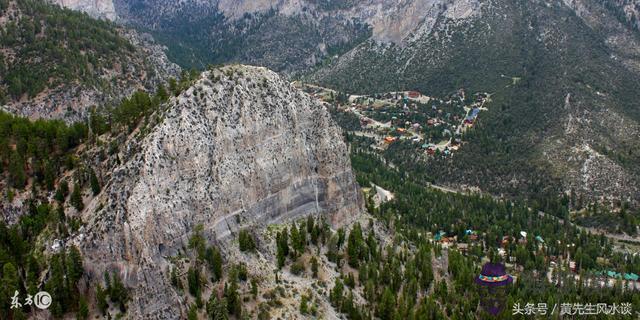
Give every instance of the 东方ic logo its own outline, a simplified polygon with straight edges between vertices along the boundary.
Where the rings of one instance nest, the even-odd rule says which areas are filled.
[[[37,308],[42,309],[46,309],[50,306],[52,302],[52,298],[50,294],[49,293],[44,291],[40,291],[35,295],[34,300],[34,304]]]

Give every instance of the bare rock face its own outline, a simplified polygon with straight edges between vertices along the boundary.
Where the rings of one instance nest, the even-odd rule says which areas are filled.
[[[457,0],[453,1],[437,0],[408,0],[392,1],[386,0],[344,1],[335,1],[333,4],[310,0],[263,0],[259,1],[251,0],[220,0],[217,7],[226,17],[239,18],[248,13],[265,12],[276,8],[281,14],[288,15],[301,14],[310,8],[319,15],[336,15],[363,21],[371,26],[373,39],[383,42],[401,42],[426,21],[435,21],[443,12],[448,19],[456,20],[468,18],[479,13],[480,0]]]
[[[139,0],[118,0],[114,1],[110,0],[50,0],[67,8],[86,12],[94,17],[105,18],[110,20],[127,19],[131,7],[145,7],[157,13],[159,18],[176,14],[182,14],[184,10],[208,14],[217,11],[223,14],[227,18],[233,20],[242,18],[246,14],[263,13],[273,10],[286,16],[297,15],[310,11],[321,17],[325,15],[336,15],[365,22],[372,26],[374,38],[381,41],[398,42],[416,29],[422,22],[438,17],[441,12],[445,12],[447,18],[455,20],[467,18],[479,12],[480,0],[403,0],[399,1],[379,0],[350,1],[346,0],[331,1],[303,0],[220,0],[214,1],[188,0],[179,2],[164,0],[157,1]]]
[[[76,240],[81,246],[90,278],[99,280],[105,270],[119,272],[132,294],[129,310],[131,318],[158,319],[184,318],[186,310],[180,296],[169,283],[168,258],[184,250],[195,226],[203,223],[206,238],[222,247],[229,246],[239,228],[255,229],[309,215],[323,215],[335,227],[345,225],[356,219],[361,210],[362,200],[350,166],[348,151],[338,128],[323,105],[305,94],[296,90],[275,73],[263,68],[240,66],[232,66],[204,73],[195,85],[170,102],[163,120],[141,141],[129,141],[129,147],[139,150],[115,170],[109,183],[83,213],[87,226],[85,233]]]
[[[97,18],[102,18],[110,20],[115,20],[117,16],[113,1],[109,0],[51,0],[51,2],[55,3],[73,10],[81,11],[85,12],[90,15]]]

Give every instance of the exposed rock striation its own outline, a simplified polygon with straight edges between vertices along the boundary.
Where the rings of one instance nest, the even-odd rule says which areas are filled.
[[[88,222],[84,235],[76,239],[82,249],[91,279],[100,279],[105,270],[118,271],[132,291],[129,313],[134,318],[173,319],[184,318],[186,311],[180,296],[169,284],[168,257],[176,255],[185,248],[195,226],[203,223],[207,240],[219,243],[223,247],[235,238],[235,233],[241,228],[257,228],[309,215],[323,215],[335,227],[350,223],[361,211],[362,199],[351,168],[347,149],[339,129],[332,121],[328,112],[322,104],[296,89],[275,73],[263,68],[242,66],[230,66],[204,73],[194,86],[170,101],[163,120],[141,141],[129,141],[126,150],[135,150],[122,165],[113,172],[110,182],[85,210],[83,219]]]

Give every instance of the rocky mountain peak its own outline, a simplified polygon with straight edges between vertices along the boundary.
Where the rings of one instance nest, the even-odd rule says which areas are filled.
[[[129,141],[126,150],[134,150],[121,167],[115,170],[110,181],[100,196],[96,197],[83,213],[89,226],[78,240],[93,275],[98,278],[106,270],[119,272],[129,287],[134,288],[131,314],[136,318],[178,318],[181,307],[180,297],[169,284],[169,259],[182,251],[196,225],[203,224],[206,238],[224,248],[241,228],[255,228],[310,215],[323,216],[335,227],[349,223],[360,213],[362,202],[340,130],[331,120],[329,113],[321,103],[294,88],[277,74],[264,68],[241,66],[229,66],[204,73],[193,86],[169,102],[163,120],[139,142]]]

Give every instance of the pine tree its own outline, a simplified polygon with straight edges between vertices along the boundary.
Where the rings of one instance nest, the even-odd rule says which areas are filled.
[[[303,250],[303,249],[300,232],[295,222],[294,222],[290,228],[290,237],[292,245],[294,252],[294,257],[297,257]]]
[[[206,251],[205,258],[208,264],[215,281],[222,279],[222,257],[218,249],[214,247],[209,247]]]
[[[355,279],[352,273],[348,273],[347,276],[344,281],[345,285],[352,289],[355,287]]]
[[[283,265],[284,266],[286,259],[286,255],[285,257],[284,251],[281,246],[278,245],[277,248],[276,259],[277,257],[277,263],[278,269],[282,269]]]
[[[311,234],[315,228],[314,221],[313,217],[310,214],[307,218],[306,225],[306,230],[308,234]]]
[[[227,300],[227,309],[228,313],[233,315],[240,319],[242,312],[242,303],[238,291],[238,285],[236,279],[231,279],[231,282],[229,286],[225,286],[225,297]]]
[[[361,228],[359,224],[360,223],[356,223],[351,231],[349,235],[347,244],[348,262],[351,267],[357,268],[360,260],[364,258],[364,254],[365,250],[364,245],[364,241]]]
[[[385,288],[380,301],[378,305],[377,312],[379,318],[383,320],[390,320],[394,319],[395,310],[396,304],[395,297],[393,293],[389,287],[385,287]]]
[[[67,277],[70,284],[75,285],[82,275],[84,271],[83,266],[82,256],[81,256],[80,252],[76,246],[71,246],[70,251],[69,249],[69,254],[66,260],[67,264]]]
[[[308,298],[306,295],[302,295],[301,299],[300,306],[299,310],[302,315],[306,314],[309,312],[308,307]]]
[[[181,289],[181,286],[180,281],[177,274],[177,268],[172,266],[170,275],[171,283],[174,288]]]
[[[314,245],[318,245],[319,243],[320,238],[321,234],[321,227],[319,223],[315,224],[310,232],[310,239],[312,244]]]
[[[343,299],[343,296],[344,286],[341,280],[337,278],[336,278],[334,286],[335,287],[331,290],[329,298],[332,305],[340,310]]]
[[[70,202],[78,211],[80,211],[84,209],[84,205],[81,192],[81,188],[77,182],[74,186],[73,192],[71,193]]]
[[[156,97],[161,101],[159,102],[163,102],[167,100],[169,96],[167,91],[163,84],[159,84],[157,89],[156,92]]]
[[[189,292],[193,297],[199,297],[201,293],[201,281],[199,272],[197,268],[189,267],[187,276]]]
[[[341,248],[344,243],[345,237],[345,231],[343,228],[339,228],[337,234],[338,232],[338,238],[337,245],[338,249]]]
[[[206,306],[207,314],[209,315],[209,319],[214,320],[228,320],[227,300],[225,298],[219,299],[216,294],[212,294],[209,301]]]
[[[38,287],[39,283],[40,267],[37,260],[33,255],[29,255],[27,259],[27,272],[26,270],[27,276],[27,292],[37,292]]]
[[[97,176],[96,175],[95,171],[92,169],[90,169],[90,183],[93,195],[95,196],[99,194],[101,190],[101,187]]]
[[[50,191],[54,189],[55,180],[56,174],[55,169],[51,161],[46,161],[45,165],[44,166],[44,182],[46,189]]]
[[[256,279],[252,278],[250,282],[251,286],[251,293],[254,299],[256,299],[258,295],[258,283]]]
[[[256,249],[256,245],[254,240],[252,236],[248,231],[243,229],[244,230],[240,230],[239,235],[239,245],[240,251],[244,252],[249,251],[253,251]]]
[[[101,285],[97,284],[96,290],[96,294],[97,306],[100,311],[103,315],[105,314],[108,308],[107,295],[107,291],[103,289]]]
[[[81,296],[79,299],[78,306],[77,320],[85,320],[88,318],[89,312],[89,307],[85,297]]]
[[[280,269],[283,267],[287,257],[289,253],[288,238],[288,234],[285,229],[285,231],[281,231],[277,233],[276,237],[277,251],[277,256],[278,268]]]
[[[9,170],[11,185],[17,189],[21,189],[25,187],[27,179],[24,168],[24,160],[18,152],[14,151],[11,155],[9,163]]]
[[[205,239],[203,235],[204,227],[201,223],[195,226],[193,234],[189,240],[189,248],[195,250],[197,255],[198,259],[202,260],[205,258],[206,250],[206,243]]]
[[[62,254],[56,254],[51,257],[50,268],[50,277],[45,286],[46,291],[50,293],[52,297],[52,307],[51,311],[54,316],[59,317],[65,312],[65,307],[69,305],[70,301],[70,291],[65,280],[64,261]]]
[[[10,262],[8,262],[3,265],[2,282],[0,288],[0,304],[3,314],[8,315],[10,310],[11,296],[12,298],[16,290],[18,290],[19,277],[18,272],[14,265]]]
[[[307,241],[307,233],[304,224],[300,224],[298,233],[299,235],[299,242],[300,252],[303,253],[306,247]]]
[[[189,309],[188,314],[188,320],[198,320],[198,309],[196,304],[192,304]]]
[[[311,259],[311,267],[312,273],[314,278],[318,278],[318,270],[319,266],[318,265],[318,261],[316,257],[314,255]]]
[[[129,298],[127,290],[120,278],[119,274],[114,273],[112,277],[110,290],[109,291],[109,296],[111,301],[118,304],[121,312],[126,312],[126,304]]]

